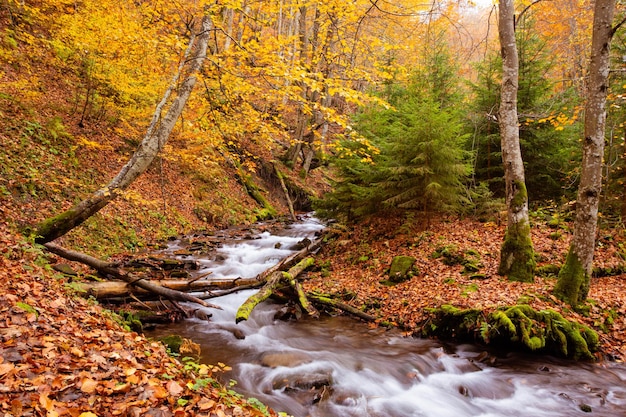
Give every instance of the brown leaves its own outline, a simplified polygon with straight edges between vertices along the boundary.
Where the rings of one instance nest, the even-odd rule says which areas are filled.
[[[590,296],[594,303],[589,317],[580,315],[563,305],[551,292],[555,283],[554,279],[536,277],[535,283],[529,284],[510,282],[497,275],[500,248],[505,228],[492,223],[480,223],[465,219],[433,219],[429,228],[401,226],[400,220],[388,217],[355,226],[335,243],[324,248],[318,259],[318,264],[329,264],[330,277],[319,273],[311,274],[311,279],[303,283],[307,291],[316,289],[328,293],[352,294],[356,296],[344,300],[356,308],[366,306],[368,313],[381,315],[381,321],[393,322],[410,331],[427,319],[427,309],[450,303],[460,308],[482,307],[488,310],[500,306],[527,303],[539,310],[548,308],[557,310],[567,318],[577,320],[600,331],[603,349],[607,353],[626,358],[626,321],[622,320],[626,315],[626,281],[623,276],[593,279]],[[541,265],[550,264],[561,266],[567,253],[570,236],[564,233],[560,239],[554,240],[550,235],[553,230],[537,224],[532,230],[534,247]],[[463,273],[461,265],[447,265],[432,256],[435,248],[453,244],[461,251],[473,250],[479,254],[482,266],[479,272],[485,274],[485,280],[473,280]],[[420,273],[409,281],[393,286],[383,285],[379,282],[385,278],[385,271],[396,254],[417,257],[416,265]],[[613,248],[625,239],[615,234],[597,249],[595,256],[595,264],[613,268],[624,263]],[[603,328],[610,332],[603,334]]]
[[[199,378],[209,378],[218,367],[198,366],[196,374],[185,369],[181,363],[168,356],[161,344],[123,330],[97,306],[91,305],[86,299],[67,297],[58,280],[51,277],[46,269],[18,257],[10,259],[0,254],[0,414],[87,417],[99,417],[133,415],[142,416],[185,416],[234,415],[229,408],[220,403],[222,397],[228,397],[233,408],[246,403],[239,398],[231,397],[211,385],[203,387],[194,383]],[[15,253],[22,253],[27,249],[11,239],[10,244]],[[0,240],[11,236],[0,224]],[[244,408],[244,415],[258,415],[254,408]],[[44,254],[30,255],[35,260]]]

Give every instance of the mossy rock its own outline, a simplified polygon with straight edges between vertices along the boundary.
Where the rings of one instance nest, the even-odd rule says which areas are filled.
[[[557,265],[551,264],[546,264],[548,265],[544,265],[537,268],[537,275],[543,277],[554,277],[558,276],[561,267]]]
[[[414,276],[417,271],[413,267],[416,261],[416,258],[409,256],[402,256],[404,255],[394,257],[390,266],[388,275],[389,279],[392,283],[398,283],[403,282],[409,279]]]
[[[488,313],[480,309],[462,309],[449,305],[430,310],[431,318],[422,330],[424,335],[463,341],[477,342],[502,348],[502,347],[557,355],[578,360],[595,360],[593,353],[599,349],[599,339],[597,333],[585,326],[566,319],[554,310],[544,310],[538,311],[525,304],[513,305]]]
[[[433,258],[442,258],[442,262],[446,265],[450,266],[461,265],[464,267],[462,273],[467,274],[473,274],[478,272],[483,266],[480,261],[480,253],[473,249],[468,249],[462,252],[455,244],[438,247],[432,255]]]
[[[179,335],[169,335],[157,339],[166,346],[170,351],[170,352],[178,354],[180,352],[180,348],[184,341],[183,337]]]

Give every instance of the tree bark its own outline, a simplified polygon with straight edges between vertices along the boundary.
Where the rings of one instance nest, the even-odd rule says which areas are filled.
[[[602,186],[602,168],[605,142],[606,102],[610,61],[610,45],[614,31],[612,25],[616,0],[596,0],[595,4],[591,55],[585,109],[582,169],[577,199],[574,234],[565,263],[560,271],[557,283],[554,289],[555,295],[575,307],[586,300],[589,290],[596,236],[599,203]]]
[[[274,165],[274,169],[277,176],[280,182],[281,186],[286,198],[289,210],[291,216],[293,221],[297,220],[294,209],[292,201],[289,194],[289,191],[285,183],[283,174],[280,171],[276,165]]]
[[[193,302],[206,307],[221,309],[220,307],[208,303],[200,299],[182,292],[162,287],[147,280],[116,268],[111,264],[101,260],[79,252],[63,248],[52,243],[46,243],[45,246],[47,250],[64,258],[73,261],[80,262],[89,266],[104,274],[112,275],[130,284],[138,287],[155,294],[160,295],[172,300]]]
[[[499,120],[501,135],[502,156],[505,174],[505,178],[507,213],[507,230],[501,250],[498,273],[514,281],[532,282],[534,278],[535,263],[534,258],[534,252],[530,235],[530,227],[528,213],[528,200],[525,182],[524,169],[519,140],[519,134],[517,104],[519,69],[519,65],[515,33],[515,12],[513,0],[501,0],[499,8],[499,20],[498,25],[503,65],[501,100],[499,112]]]
[[[85,221],[122,193],[138,176],[145,172],[168,139],[196,83],[196,76],[199,72],[206,57],[207,49],[212,22],[209,16],[205,16],[202,20],[199,36],[192,36],[190,43],[182,63],[170,87],[157,107],[151,123],[144,138],[132,157],[109,184],[65,212],[44,221],[36,227],[36,243],[46,243],[62,236]],[[173,101],[164,118],[157,124],[161,116],[161,111],[171,92],[178,81],[179,76],[187,62],[187,57],[195,46],[195,54],[190,61],[188,75],[177,89],[177,96]]]

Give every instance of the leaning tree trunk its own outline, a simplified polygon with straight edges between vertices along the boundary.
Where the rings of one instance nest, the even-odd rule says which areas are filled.
[[[501,135],[502,156],[505,173],[506,199],[508,219],[506,233],[501,250],[498,274],[507,276],[509,280],[515,281],[530,282],[534,281],[534,271],[535,267],[534,252],[530,235],[530,227],[528,213],[528,200],[524,174],[524,170],[519,140],[517,101],[519,70],[518,56],[515,35],[515,13],[513,0],[501,0],[499,8],[499,33],[503,63],[501,101],[499,113],[499,120]]]
[[[561,269],[554,292],[558,297],[575,307],[586,300],[589,290],[596,236],[599,203],[602,185],[602,167],[605,141],[606,101],[610,63],[609,54],[611,40],[615,30],[612,25],[616,0],[596,0],[594,14],[591,58],[588,72],[587,101],[585,107],[585,114],[582,170],[578,193],[573,237],[565,263]]]
[[[82,223],[101,209],[118,196],[140,175],[145,172],[168,139],[196,83],[196,76],[200,70],[206,57],[207,49],[212,23],[210,16],[205,16],[202,20],[200,33],[197,37],[193,34],[188,48],[170,87],[157,107],[151,123],[143,140],[131,158],[110,183],[73,207],[65,212],[44,221],[36,227],[36,242],[41,243],[49,242],[65,234]],[[190,62],[188,74],[177,90],[177,96],[173,101],[164,118],[159,122],[162,108],[166,103],[179,78],[186,62]],[[194,57],[189,60],[189,56],[196,42]]]

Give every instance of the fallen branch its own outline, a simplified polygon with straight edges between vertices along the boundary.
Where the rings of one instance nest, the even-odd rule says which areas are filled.
[[[370,315],[347,304],[331,298],[322,296],[318,294],[308,293],[306,297],[316,303],[335,308],[356,316],[366,321],[374,322],[377,318],[371,315]]]
[[[302,260],[297,264],[289,269],[287,272],[275,271],[269,276],[265,285],[256,293],[248,298],[239,308],[236,315],[236,323],[243,321],[248,319],[251,313],[256,306],[267,299],[276,291],[281,288],[291,286],[298,292],[293,285],[297,276],[314,263],[314,258],[307,258]],[[300,299],[303,308],[310,314],[315,315],[316,311],[305,301],[304,305]],[[304,293],[300,290],[305,300],[307,299]]]
[[[52,243],[43,244],[48,251],[71,261],[80,262],[93,268],[105,275],[111,275],[124,281],[131,285],[136,286],[145,290],[162,296],[172,300],[193,302],[206,307],[221,309],[221,307],[208,303],[198,298],[185,293],[160,286],[140,277],[117,268],[106,262],[86,254],[64,248]]]
[[[297,252],[287,257],[274,266],[269,268],[255,278],[259,281],[265,281],[267,277],[278,271],[287,269],[295,265],[303,259],[310,254],[314,252],[321,247],[322,241],[321,237],[305,246],[304,248]]]

